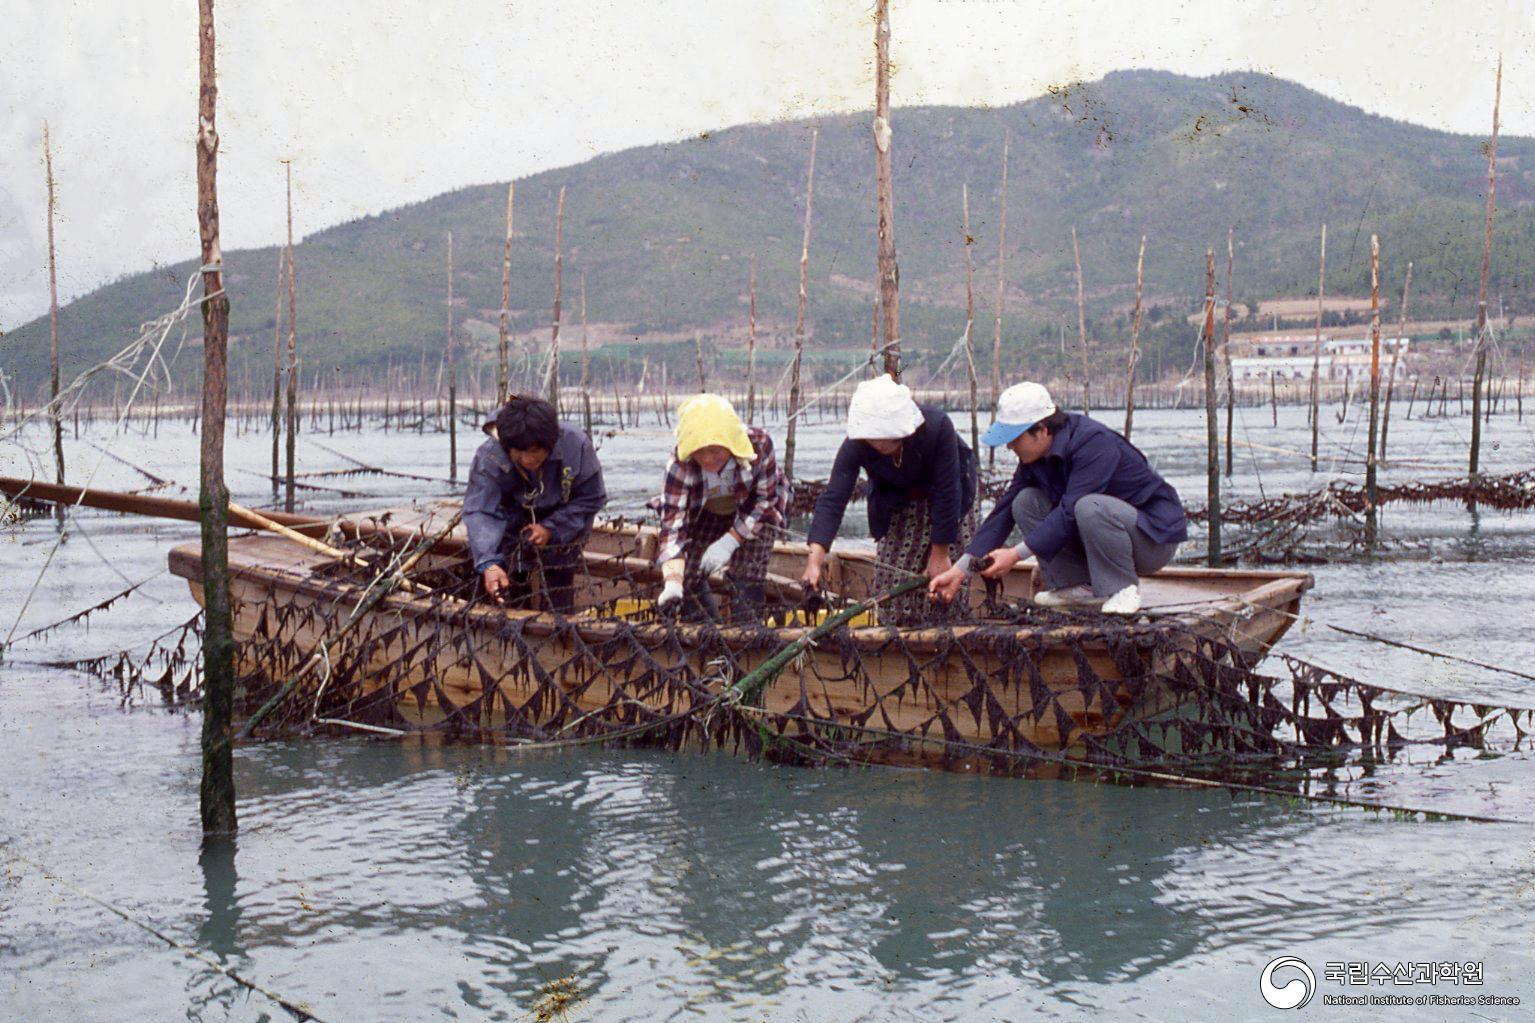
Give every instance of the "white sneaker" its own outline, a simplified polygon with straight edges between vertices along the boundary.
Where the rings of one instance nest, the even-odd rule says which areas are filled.
[[[1138,586],[1133,584],[1115,593],[1102,604],[1102,613],[1120,615],[1131,615],[1137,613],[1141,608],[1142,604]]]
[[[1094,604],[1099,602],[1089,585],[1076,585],[1058,589],[1040,591],[1034,595],[1033,602],[1040,607],[1058,607],[1076,605]]]

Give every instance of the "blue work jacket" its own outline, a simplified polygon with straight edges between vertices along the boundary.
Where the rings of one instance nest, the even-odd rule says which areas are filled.
[[[1024,488],[1041,488],[1053,503],[1052,511],[1023,538],[1030,551],[1043,560],[1053,559],[1069,542],[1081,543],[1074,515],[1077,501],[1090,494],[1103,494],[1121,499],[1137,510],[1137,525],[1152,540],[1161,544],[1187,540],[1187,520],[1178,493],[1151,467],[1142,452],[1114,430],[1082,414],[1068,413],[1066,426],[1056,434],[1046,455],[1031,464],[1020,464],[1006,492],[978,530],[966,552],[979,557],[1005,544],[1016,526],[1011,505]]]

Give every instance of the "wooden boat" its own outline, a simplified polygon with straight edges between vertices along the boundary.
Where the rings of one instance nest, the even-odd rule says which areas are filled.
[[[805,624],[776,629],[634,620],[614,613],[641,588],[659,589],[654,573],[655,533],[632,525],[599,527],[584,551],[587,574],[574,619],[421,592],[393,592],[340,636],[337,625],[361,599],[364,583],[338,577],[333,559],[272,533],[232,537],[229,546],[235,633],[247,669],[260,651],[285,648],[290,666],[326,641],[331,664],[353,659],[350,702],[340,716],[383,701],[396,724],[427,725],[453,720],[489,738],[506,735],[509,722],[542,738],[582,734],[581,719],[600,713],[635,722],[687,709],[687,695],[662,682],[662,672],[683,673],[715,693],[810,631]],[[871,759],[954,766],[956,749],[975,747],[1080,751],[1088,737],[1111,735],[1124,724],[1174,712],[1188,693],[1173,684],[1178,654],[1210,641],[1247,666],[1256,664],[1297,618],[1303,593],[1314,583],[1309,573],[1169,567],[1142,582],[1146,615],[1133,627],[1097,614],[1043,616],[1037,621],[902,630],[856,622],[808,650],[769,684],[760,697],[761,719],[780,732],[840,725],[915,741],[868,742]],[[346,518],[340,525],[352,535],[385,528],[431,536],[458,508],[447,502]],[[822,580],[826,588],[854,601],[873,597],[873,554],[845,550],[829,557]],[[771,587],[792,600],[806,547],[778,544],[769,565]],[[170,567],[201,601],[199,549],[194,543],[171,551]],[[466,540],[461,526],[428,558],[427,571],[463,565]],[[1003,583],[1007,597],[1027,599],[1039,584],[1031,563],[1023,563]],[[933,734],[953,742],[947,751],[922,739]]]

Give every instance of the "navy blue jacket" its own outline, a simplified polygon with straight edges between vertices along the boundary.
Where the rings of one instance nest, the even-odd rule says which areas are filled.
[[[976,463],[969,448],[958,435],[947,413],[933,405],[918,405],[925,419],[915,432],[903,441],[899,466],[891,456],[881,455],[863,440],[845,439],[838,450],[828,484],[816,503],[808,540],[829,549],[838,531],[861,470],[869,476],[868,512],[871,535],[877,540],[887,534],[893,515],[912,500],[929,500],[932,520],[930,544],[957,544],[960,521],[974,503],[976,491]]]
[[[1015,527],[1012,503],[1026,487],[1042,488],[1055,506],[1044,520],[1023,538],[1030,551],[1045,561],[1055,557],[1067,543],[1080,540],[1074,516],[1077,500],[1090,494],[1104,494],[1123,500],[1138,510],[1137,525],[1152,540],[1161,544],[1187,540],[1187,523],[1181,500],[1173,487],[1151,468],[1144,455],[1120,434],[1105,425],[1077,413],[1067,413],[1068,424],[1056,434],[1046,455],[1031,464],[1020,464],[1006,492],[978,531],[966,552],[980,557],[1005,544]]]
[[[482,443],[474,456],[462,508],[475,570],[482,572],[491,564],[504,564],[503,544],[509,527],[520,528],[534,521],[550,529],[554,544],[574,543],[587,533],[607,499],[600,462],[588,436],[576,426],[562,423],[554,449],[531,480],[515,467],[495,436]]]

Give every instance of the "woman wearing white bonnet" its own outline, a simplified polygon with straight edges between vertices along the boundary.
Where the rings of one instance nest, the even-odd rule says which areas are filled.
[[[848,408],[847,438],[838,450],[827,486],[816,503],[809,533],[809,553],[802,581],[809,589],[819,588],[822,565],[837,533],[861,472],[867,474],[869,531],[879,544],[875,592],[882,592],[918,573],[932,579],[945,572],[975,531],[976,461],[968,446],[960,439],[947,413],[935,406],[919,404],[908,387],[883,374],[858,386]],[[920,589],[881,605],[881,624],[905,625],[953,612],[951,608],[931,604]]]

